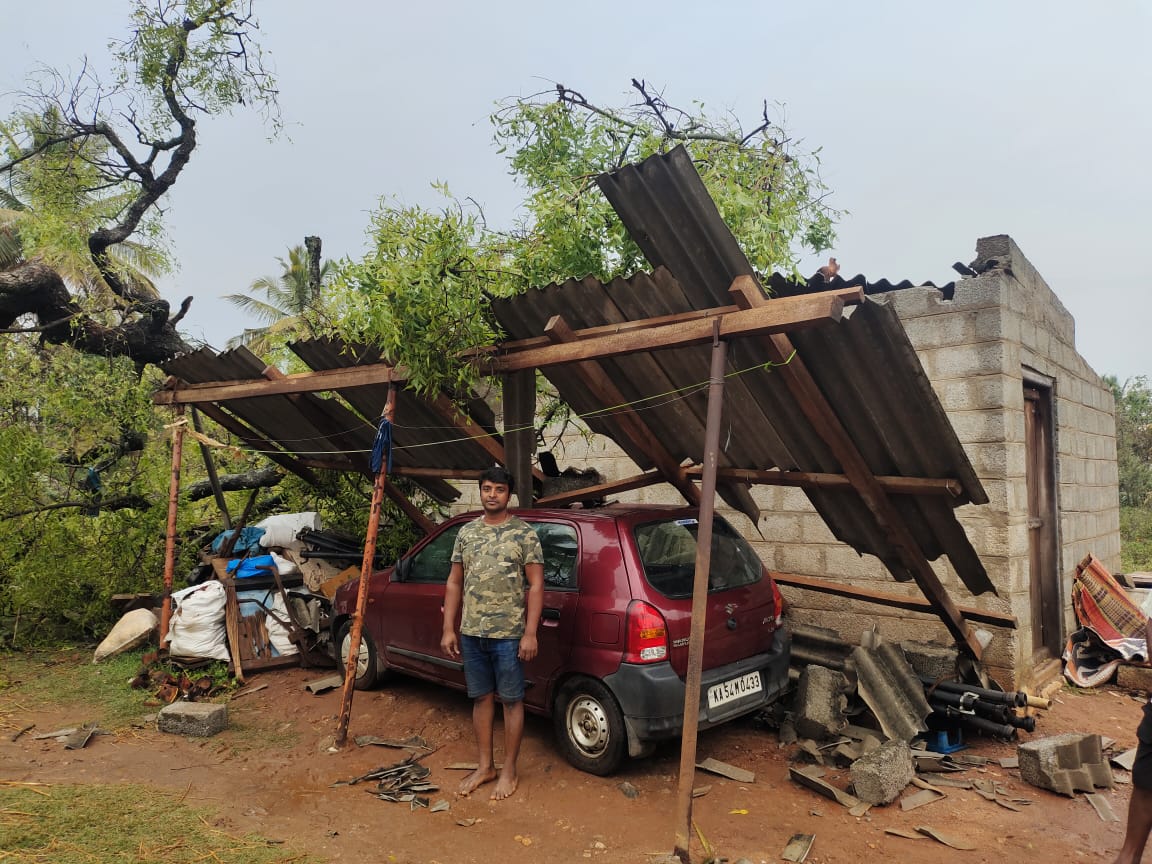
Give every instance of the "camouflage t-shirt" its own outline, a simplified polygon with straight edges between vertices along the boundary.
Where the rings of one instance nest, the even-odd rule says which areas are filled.
[[[528,563],[544,563],[541,545],[537,534],[527,523],[515,516],[509,516],[503,523],[494,526],[486,524],[481,516],[459,530],[451,558],[452,563],[462,563],[464,571],[462,618],[460,632],[467,635],[500,638],[519,638],[524,633],[525,589],[524,567]]]

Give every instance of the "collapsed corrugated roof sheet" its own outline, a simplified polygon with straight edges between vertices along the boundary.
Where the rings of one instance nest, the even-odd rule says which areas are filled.
[[[892,308],[867,300],[842,321],[790,334],[795,350],[874,477],[951,478],[960,484],[957,498],[925,494],[891,495],[892,503],[925,559],[947,555],[965,585],[974,595],[995,589],[955,515],[954,506],[988,500]],[[605,285],[594,279],[572,280],[493,304],[498,321],[513,340],[539,336],[548,320],[557,315],[577,329],[732,305],[729,289],[736,277],[756,275],[720,216],[685,151],[677,149],[599,177],[601,188],[656,271]],[[813,423],[778,369],[773,371],[764,339],[742,338],[730,343],[724,398],[721,466],[839,474],[846,469],[827,442],[827,432]],[[705,346],[631,354],[598,361],[676,459],[702,462],[710,350]],[[915,578],[903,553],[857,490],[806,488],[805,493],[838,539],[881,559],[899,581]],[[613,406],[598,401],[569,366],[553,366],[543,372],[594,430],[610,436],[643,468],[651,464],[651,458],[613,423]],[[743,483],[727,482],[718,488],[727,501],[755,518],[755,507]]]
[[[370,477],[369,457],[388,390],[386,385],[336,388],[337,398],[306,393],[216,399],[213,417],[283,466],[309,479],[310,468],[318,466],[358,472]],[[480,398],[469,401],[467,417],[458,415],[448,399],[428,400],[401,389],[397,392],[396,421],[393,428],[393,464],[407,468],[484,470],[502,455],[502,441],[495,429],[492,412]],[[168,361],[162,368],[186,384],[238,383],[265,379],[266,364],[244,347],[220,353],[204,348]],[[374,349],[351,348],[335,340],[323,339],[292,345],[294,352],[314,371],[335,370],[376,365],[383,361]],[[429,476],[412,479],[435,499],[446,503],[459,497],[459,491],[444,479]]]

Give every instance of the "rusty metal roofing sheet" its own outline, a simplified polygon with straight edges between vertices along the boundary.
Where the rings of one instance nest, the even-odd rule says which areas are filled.
[[[867,300],[839,322],[792,334],[794,346],[874,474],[959,480],[964,492],[956,500],[932,495],[894,495],[894,503],[926,558],[947,555],[967,588],[976,595],[994,589],[983,566],[955,516],[954,505],[987,502],[987,497],[922,369],[900,321],[887,305]],[[755,275],[684,151],[680,148],[600,177],[599,184],[656,271],[604,285],[594,279],[567,282],[494,303],[495,316],[512,339],[538,337],[547,319],[560,314],[576,329],[730,305],[729,286],[738,275]],[[839,473],[843,470],[779,376],[766,367],[768,356],[757,339],[736,339],[730,343],[724,400],[721,467]],[[628,401],[636,405],[675,458],[702,462],[710,348],[699,346],[629,355],[602,361]],[[813,489],[805,493],[837,537],[861,552],[879,556],[899,581],[912,578],[870,510],[854,491]],[[643,469],[652,462],[622,435],[611,417],[613,406],[598,404],[571,369],[551,367],[544,373],[594,430],[612,436]],[[730,503],[745,500],[734,483],[720,491]]]
[[[311,393],[251,397],[218,401],[219,406],[289,454],[301,457],[345,461],[350,469],[366,474],[378,419],[387,399],[387,385],[349,387],[338,391],[339,398]],[[479,441],[425,400],[401,389],[398,393],[393,436],[393,461],[398,466],[480,470],[492,465],[492,457]],[[238,382],[262,379],[266,364],[244,347],[217,354],[207,347],[165,362],[164,371],[190,384],[213,382]],[[347,348],[331,339],[293,345],[293,349],[315,372],[381,362],[377,352]],[[438,478],[419,478],[414,481],[437,501],[452,501],[460,495],[456,487]],[[499,443],[492,421],[491,411],[478,399],[468,406],[477,413],[475,421]]]

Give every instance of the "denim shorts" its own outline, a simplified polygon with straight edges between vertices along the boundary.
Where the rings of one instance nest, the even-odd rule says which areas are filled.
[[[474,699],[495,692],[501,703],[515,703],[523,700],[525,689],[523,670],[518,656],[520,639],[481,637],[461,634],[460,642],[468,696]]]

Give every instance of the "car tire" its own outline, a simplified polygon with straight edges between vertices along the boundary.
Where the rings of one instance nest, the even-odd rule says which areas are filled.
[[[362,690],[371,689],[381,682],[382,676],[379,669],[377,649],[371,636],[366,628],[362,628],[358,662],[356,670],[355,689]],[[351,628],[350,620],[342,626],[339,636],[339,647],[340,669],[342,675],[347,667]]]
[[[558,744],[566,759],[576,768],[598,776],[607,776],[617,770],[627,752],[627,733],[622,712],[613,695],[602,682],[590,678],[573,678],[564,684],[557,696],[554,708],[554,730]]]

